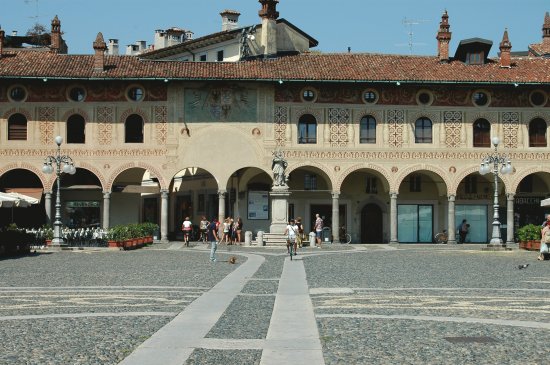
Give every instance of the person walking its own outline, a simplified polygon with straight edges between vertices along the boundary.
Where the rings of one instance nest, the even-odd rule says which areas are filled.
[[[207,230],[209,223],[205,216],[202,216],[200,223],[200,241],[202,241],[205,245],[208,239]]]
[[[298,226],[296,226],[295,221],[294,219],[290,219],[288,225],[287,225],[284,233],[287,238],[287,253],[291,252],[290,251],[290,246],[292,245],[293,246],[293,250],[294,256],[296,255],[297,247],[296,236],[297,238],[298,232]]]
[[[217,249],[218,241],[217,227],[216,220],[214,217],[208,225],[207,228],[208,241],[209,239],[211,246],[210,257],[210,261],[212,262],[216,262],[216,259],[215,254]]]
[[[540,246],[539,255],[537,258],[539,260],[545,260],[545,256],[549,253],[550,245],[550,215],[548,215],[545,222],[543,223],[541,231],[541,242]]]
[[[314,224],[314,228],[316,235],[316,240],[318,249],[319,248],[321,248],[322,234],[323,227],[324,223],[322,218],[321,218],[319,214],[316,214],[316,219]]]

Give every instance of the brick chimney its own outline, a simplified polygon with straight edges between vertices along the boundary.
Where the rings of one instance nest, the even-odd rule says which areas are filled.
[[[549,12],[546,12],[543,26],[542,30],[543,34],[543,45],[547,45],[550,46],[550,16]]]
[[[279,16],[279,12],[275,10],[279,0],[259,0],[263,8],[258,12],[262,20],[261,45],[263,48],[264,57],[275,57],[277,53],[277,36],[276,21]]]
[[[3,44],[5,36],[5,31],[2,29],[0,29],[0,59],[3,55]]]
[[[100,31],[97,35],[96,39],[93,43],[93,47],[95,52],[94,59],[94,71],[99,72],[103,72],[105,69],[105,52],[107,49],[107,47],[101,32]]]
[[[57,15],[56,15],[52,21],[51,24],[51,38],[50,51],[54,53],[58,53],[60,49],[61,43],[61,34],[60,25],[61,25]]]
[[[438,32],[436,38],[438,42],[438,57],[441,62],[449,62],[449,45],[451,38],[450,26],[448,22],[448,14],[446,9],[442,16]]]
[[[512,45],[510,41],[509,40],[507,29],[505,29],[502,40],[500,43],[500,67],[509,68],[511,67],[511,51]]]

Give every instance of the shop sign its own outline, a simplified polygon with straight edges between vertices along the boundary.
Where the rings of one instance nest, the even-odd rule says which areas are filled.
[[[98,201],[67,201],[66,203],[66,207],[75,208],[86,208],[90,207],[95,208],[99,208],[100,206],[100,202]]]
[[[457,195],[456,201],[457,200],[486,200],[491,198],[494,196],[487,194],[465,194],[461,195]]]
[[[540,202],[545,198],[541,197],[515,197],[514,202],[515,205],[533,205],[540,206]]]

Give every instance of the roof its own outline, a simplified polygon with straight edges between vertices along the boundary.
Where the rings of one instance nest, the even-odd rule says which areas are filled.
[[[455,54],[455,59],[465,62],[467,53],[483,51],[484,55],[484,59],[487,60],[487,56],[489,53],[492,46],[493,42],[490,40],[479,38],[472,38],[466,39],[460,41]]]
[[[251,28],[247,26],[210,34],[205,36],[189,40],[182,43],[171,46],[145,52],[141,56],[145,58],[154,59],[158,59],[200,48],[214,44],[220,43],[238,37],[240,37],[244,29]],[[318,41],[291,23],[284,19],[278,19],[276,23],[281,23],[285,24],[309,40],[309,44],[310,48],[316,47],[318,45]],[[253,28],[261,28],[261,24],[255,24]]]
[[[109,79],[132,80],[153,80],[157,79],[190,80],[310,81],[349,82],[386,82],[437,83],[519,83],[550,84],[550,59],[537,57],[513,58],[511,68],[502,68],[497,60],[489,59],[486,64],[471,66],[459,61],[441,62],[434,56],[422,56],[346,53],[332,54],[309,53],[266,60],[258,60],[238,62],[193,62],[144,60],[134,56],[105,56],[105,71],[94,71],[94,55],[69,55],[27,51],[4,54],[0,60],[0,78],[31,78],[101,80]]]

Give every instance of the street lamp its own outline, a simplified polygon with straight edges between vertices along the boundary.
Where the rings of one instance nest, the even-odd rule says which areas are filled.
[[[491,139],[495,151],[483,159],[479,171],[481,175],[483,175],[492,172],[494,176],[494,190],[493,213],[493,228],[492,237],[490,243],[490,247],[500,246],[504,246],[501,238],[500,229],[499,213],[498,190],[498,184],[499,166],[501,174],[510,174],[513,170],[510,160],[504,155],[499,154],[497,150],[500,140],[496,136]]]
[[[54,249],[59,248],[65,244],[61,234],[62,230],[61,213],[61,201],[60,197],[61,173],[64,172],[72,175],[77,171],[72,160],[68,155],[61,155],[61,151],[60,147],[63,141],[61,136],[55,137],[55,142],[57,145],[57,152],[55,156],[46,156],[42,170],[44,173],[49,174],[53,172],[54,168],[52,165],[55,165],[55,171],[57,176],[57,186],[55,210],[56,210],[55,215],[53,237],[51,245]]]

